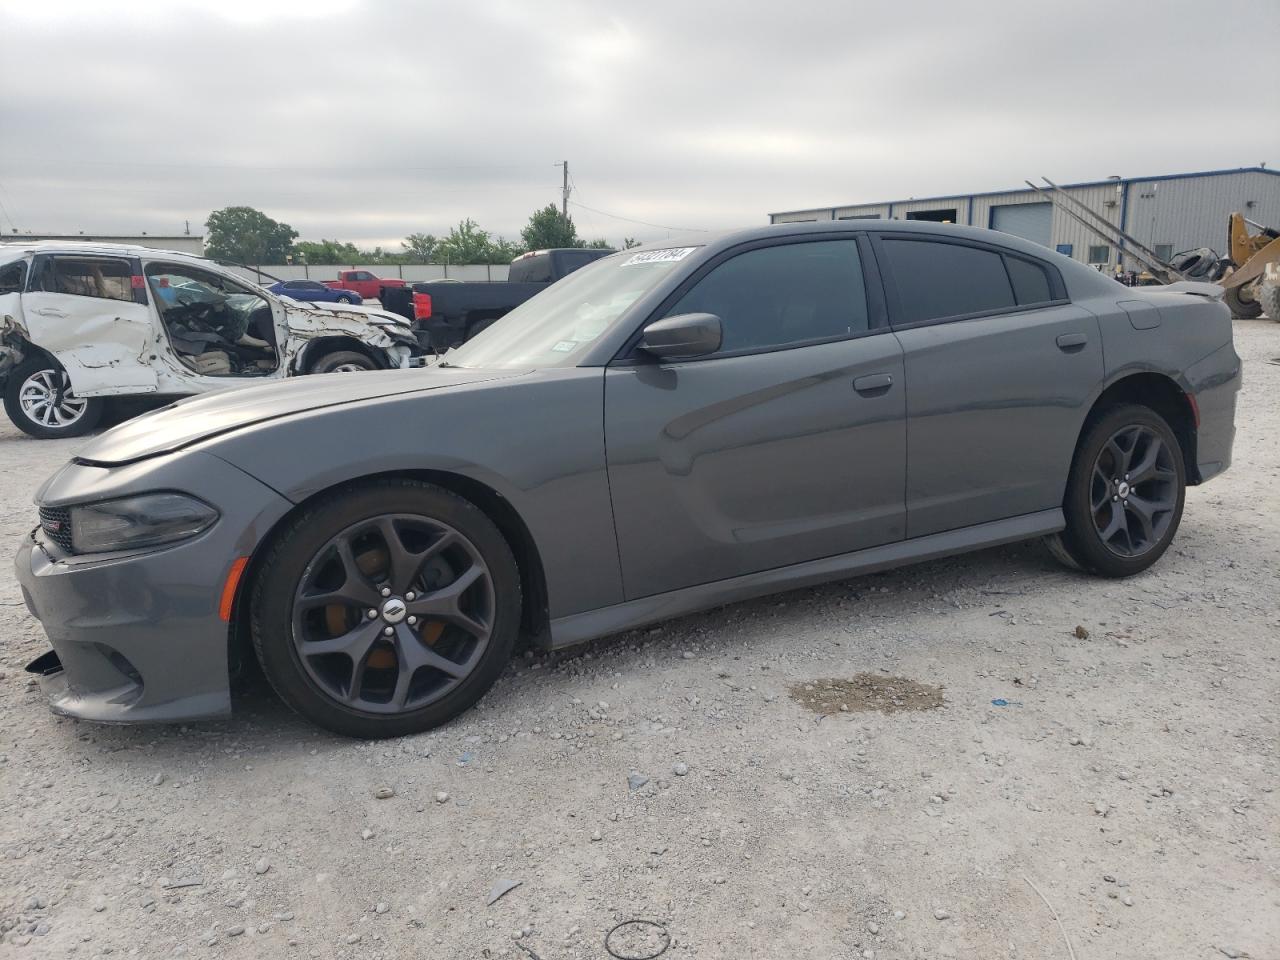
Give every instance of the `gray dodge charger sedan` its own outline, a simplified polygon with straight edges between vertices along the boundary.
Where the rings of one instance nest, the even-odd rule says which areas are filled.
[[[1140,573],[1164,554],[1180,523],[1186,485],[1204,482],[1229,466],[1240,372],[1229,315],[1214,286],[1130,289],[1040,246],[1000,233],[941,224],[861,221],[777,226],[615,253],[555,284],[428,369],[303,378],[183,401],[99,435],[38,491],[39,522],[16,556],[24,598],[54,647],[32,664],[57,712],[98,721],[174,721],[228,712],[230,664],[251,647],[275,690],[294,710],[327,729],[362,738],[402,735],[446,722],[480,698],[507,664],[519,633],[554,648],[726,602],[1022,539],[1043,537],[1061,561],[1109,578]]]

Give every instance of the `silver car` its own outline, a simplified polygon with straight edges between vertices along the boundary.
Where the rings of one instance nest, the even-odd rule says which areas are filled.
[[[612,254],[550,287],[429,369],[305,378],[188,400],[113,429],[91,442],[38,492],[40,520],[16,559],[24,597],[54,646],[33,664],[56,712],[101,721],[187,720],[230,710],[230,665],[251,648],[278,694],[300,714],[333,731],[360,737],[396,736],[438,725],[474,704],[504,668],[520,633],[552,649],[726,602],[1008,542],[1042,537],[1065,563],[1111,578],[1140,573],[1162,556],[1178,529],[1186,485],[1205,482],[1229,466],[1240,364],[1218,287],[1130,289],[1040,246],[999,233],[942,224],[862,221],[777,226]]]

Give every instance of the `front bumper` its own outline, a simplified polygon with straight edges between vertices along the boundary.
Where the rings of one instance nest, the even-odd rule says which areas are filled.
[[[266,531],[292,504],[228,463],[206,454],[192,453],[157,459],[171,462],[146,470],[151,461],[113,469],[68,464],[41,493],[42,503],[55,504],[161,488],[185,490],[219,506],[222,516],[209,530],[194,539],[160,549],[124,554],[71,556],[46,540],[38,528],[21,542],[15,563],[24,600],[45,631],[54,650],[30,664],[55,713],[101,722],[168,722],[222,715],[230,712],[229,651],[230,626],[218,614],[221,588],[236,557],[249,556]]]

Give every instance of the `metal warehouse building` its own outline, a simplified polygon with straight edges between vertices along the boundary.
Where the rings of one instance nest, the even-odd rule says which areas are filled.
[[[1258,167],[1137,178],[1114,177],[1100,181],[1059,185],[1067,192],[1167,260],[1175,252],[1207,246],[1226,256],[1228,214],[1238,211],[1250,219],[1280,229],[1280,172]],[[770,214],[773,224],[851,219],[907,219],[956,223],[997,229],[1044,245],[1086,263],[1114,270],[1122,253],[1077,222],[1046,197],[1030,189],[1002,191],[858,204]],[[1132,260],[1118,263],[1126,269],[1139,268]]]

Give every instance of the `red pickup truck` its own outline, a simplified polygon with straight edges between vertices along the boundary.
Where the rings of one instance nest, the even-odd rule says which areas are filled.
[[[323,281],[325,286],[332,289],[353,291],[362,298],[367,299],[375,298],[380,300],[384,289],[395,287],[405,287],[407,282],[401,279],[380,278],[365,270],[346,270],[340,272],[336,281]]]

